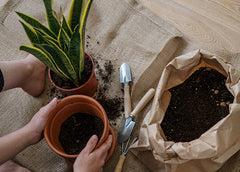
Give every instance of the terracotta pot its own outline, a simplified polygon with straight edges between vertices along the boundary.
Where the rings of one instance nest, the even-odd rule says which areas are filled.
[[[85,56],[91,60],[92,64],[92,72],[90,77],[87,82],[86,82],[82,85],[79,87],[70,89],[66,89],[59,87],[61,86],[56,85],[52,79],[51,73],[54,72],[49,69],[48,71],[48,75],[51,82],[55,87],[62,91],[66,94],[69,95],[73,95],[77,94],[81,95],[94,96],[92,95],[96,92],[97,86],[97,81],[94,69],[94,64],[93,60],[90,55],[85,52]]]
[[[73,95],[65,98],[59,101],[56,107],[51,113],[49,116],[47,123],[44,130],[44,135],[48,144],[53,151],[62,156],[63,156],[70,165],[74,165],[73,164],[75,160],[78,155],[70,155],[66,153],[65,152],[62,147],[59,140],[60,128],[64,121],[72,115],[79,112],[81,113],[85,113],[93,115],[98,117],[102,119],[104,126],[103,132],[101,138],[100,137],[97,146],[96,144],[96,148],[97,148],[104,143],[110,133],[113,137],[112,147],[109,151],[106,161],[110,158],[114,151],[116,140],[115,135],[112,129],[109,124],[108,118],[105,111],[98,101],[92,98],[84,95]]]

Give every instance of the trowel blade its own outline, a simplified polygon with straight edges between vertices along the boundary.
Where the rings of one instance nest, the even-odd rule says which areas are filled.
[[[132,81],[131,75],[131,71],[130,66],[126,63],[122,63],[122,65],[120,67],[120,83],[124,83],[122,84],[127,85],[130,84],[128,83]]]
[[[118,133],[118,138],[117,136],[118,143],[120,143],[124,142],[128,139],[131,134],[134,127],[135,123],[130,116],[129,118],[125,119]]]

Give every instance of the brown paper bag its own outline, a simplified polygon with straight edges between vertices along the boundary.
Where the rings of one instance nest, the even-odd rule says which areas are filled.
[[[158,171],[163,170],[163,163],[164,163],[167,171],[215,171],[221,167],[230,157],[240,149],[240,103],[239,96],[240,86],[239,82],[240,74],[238,70],[234,69],[232,65],[220,58],[203,50],[197,50],[175,58],[165,67],[157,87],[156,92],[151,109],[145,117],[141,126],[139,136],[139,141],[132,147],[131,151],[141,159],[153,171]],[[197,139],[189,142],[180,142],[176,143],[171,141],[166,141],[164,134],[160,126],[163,119],[171,98],[168,89],[176,86],[182,83],[200,67],[209,67],[214,69],[227,76],[226,86],[234,97],[233,103],[229,105],[229,114]]]

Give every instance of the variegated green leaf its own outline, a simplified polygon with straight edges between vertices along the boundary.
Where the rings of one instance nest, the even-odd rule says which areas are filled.
[[[40,46],[48,52],[50,53],[53,58],[53,59],[58,67],[59,68],[68,76],[69,76],[75,85],[78,86],[78,81],[76,72],[75,72],[73,67],[69,59],[65,53],[56,45],[54,45],[54,43],[51,44],[55,46],[53,46],[43,44],[38,46]]]
[[[79,62],[80,62],[79,67],[79,75],[81,75],[82,71],[83,73],[84,67],[84,60],[85,54],[84,50],[85,36],[85,29],[87,20],[91,5],[93,0],[89,0],[83,14],[81,19],[80,34],[81,38],[80,36],[80,58],[81,58]]]
[[[67,34],[63,28],[61,28],[58,36],[58,43],[62,50],[64,50],[64,51],[67,55],[69,54],[68,51],[70,43],[70,39]]]
[[[34,28],[36,32],[37,33],[42,36],[43,39],[44,37],[45,42],[48,42],[50,44],[52,42],[55,42],[53,43],[58,44],[58,41],[54,38],[53,38],[41,30],[37,28]],[[50,40],[51,42],[49,42]]]
[[[77,74],[79,74],[79,64],[80,64],[79,60],[82,60],[80,56],[80,39],[79,26],[80,25],[76,26],[75,30],[74,30],[70,44],[69,53],[69,59],[71,60],[71,64],[72,63]],[[80,81],[81,77],[81,76],[78,76]]]
[[[45,49],[44,50],[44,46],[43,45],[45,44],[34,44],[35,47],[43,51],[47,56],[52,63],[54,67],[55,68],[52,68],[48,67],[53,71],[60,77],[64,80],[69,80],[73,81],[72,80],[68,75],[63,72],[61,68],[59,68],[59,67],[56,63],[52,55]]]
[[[60,23],[55,14],[53,10],[53,0],[43,0],[45,7],[46,12],[46,16],[49,28],[52,29],[50,30],[56,34],[54,35],[58,35],[58,33],[60,29]]]
[[[29,40],[30,40],[31,44],[35,43],[39,43],[39,42],[36,32],[31,28],[24,23],[20,21],[20,22],[22,25]]]
[[[27,23],[32,26],[32,27],[37,28],[44,31],[46,33],[50,36],[54,38],[58,37],[50,30],[45,26],[42,24],[37,20],[32,17],[22,13],[18,12],[16,12],[19,16],[20,17]]]
[[[34,31],[36,32],[39,42],[37,43],[42,44],[48,44],[48,42],[42,33],[37,30]]]
[[[81,13],[83,8],[85,4],[85,0],[72,0],[72,1],[69,13],[68,19],[68,23],[72,31],[73,30],[74,30],[75,27],[80,24]]]
[[[20,50],[26,51],[27,52],[33,55],[41,61],[47,66],[54,72],[62,78],[64,79],[68,79],[66,77],[59,72],[56,68],[56,67],[49,56],[45,52],[40,49],[35,47],[31,47],[26,45],[22,45],[21,47],[20,45]]]
[[[62,26],[65,31],[65,32],[69,35],[67,36],[71,38],[73,33],[72,32],[72,31],[69,25],[66,20],[65,16],[62,15]]]

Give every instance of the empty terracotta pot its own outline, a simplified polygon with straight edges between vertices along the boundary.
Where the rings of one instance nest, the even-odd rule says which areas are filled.
[[[108,118],[105,111],[98,101],[92,98],[84,95],[73,95],[65,98],[59,101],[56,107],[51,113],[48,120],[44,130],[44,135],[48,144],[53,151],[62,156],[63,156],[70,165],[74,165],[73,164],[75,160],[78,155],[71,155],[66,153],[62,147],[60,141],[59,142],[59,137],[61,126],[66,119],[67,119],[71,116],[76,113],[86,113],[100,118],[104,125],[103,133],[96,146],[96,148],[103,144],[108,137],[109,134],[111,134],[113,138],[112,146],[109,151],[106,161],[110,158],[114,151],[115,146],[116,142],[115,135],[112,129],[109,124]]]
[[[49,69],[48,71],[48,75],[51,82],[56,88],[62,91],[66,94],[69,95],[73,95],[77,94],[81,95],[94,96],[92,95],[96,92],[97,86],[97,81],[94,68],[95,67],[94,64],[93,60],[91,56],[85,52],[85,56],[91,60],[92,64],[92,72],[90,77],[87,82],[86,82],[82,85],[79,87],[70,89],[66,89],[62,88],[55,83],[52,79],[52,73],[54,72]]]

